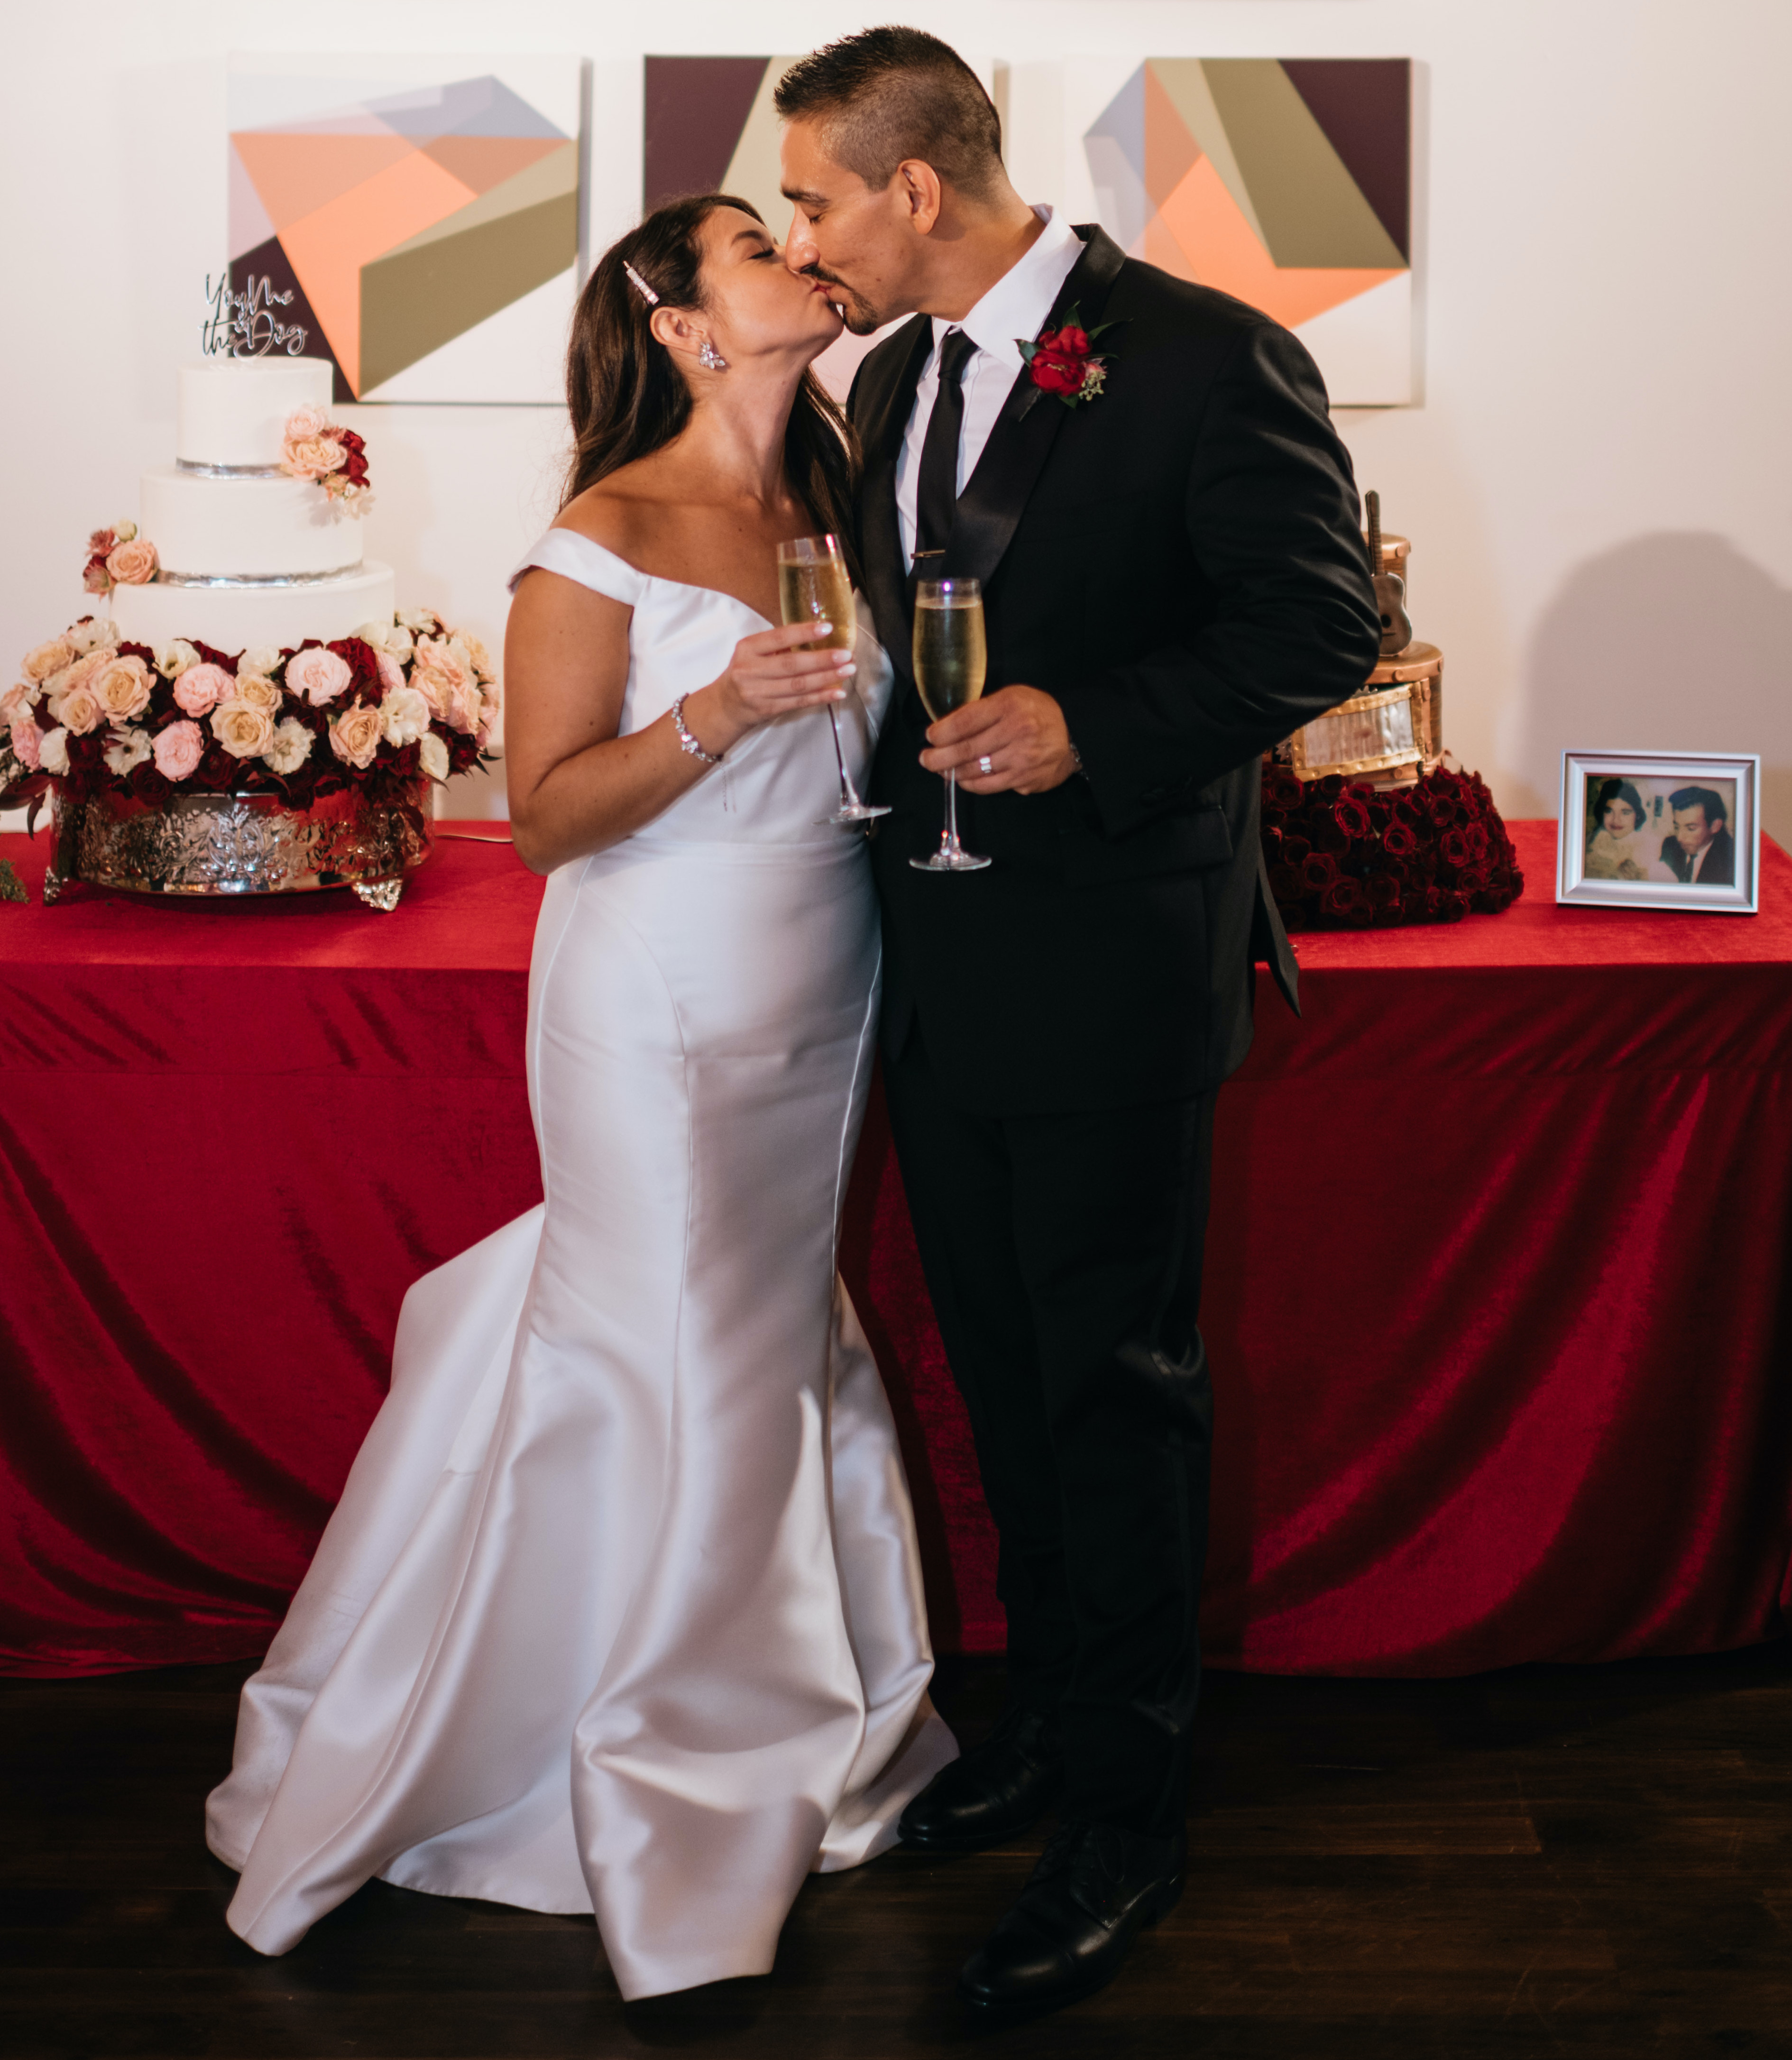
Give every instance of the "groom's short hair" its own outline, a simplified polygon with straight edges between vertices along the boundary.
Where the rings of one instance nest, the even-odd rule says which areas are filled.
[[[1001,131],[996,110],[976,75],[950,46],[924,31],[899,26],[871,28],[824,46],[794,65],[779,82],[774,95],[776,110],[784,119],[818,122],[829,155],[876,190],[884,188],[904,160],[924,161],[947,183],[972,198],[982,198],[1001,169]]]

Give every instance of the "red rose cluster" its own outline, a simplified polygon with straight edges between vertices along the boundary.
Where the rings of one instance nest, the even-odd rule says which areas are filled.
[[[1379,789],[1333,775],[1306,784],[1289,768],[1265,767],[1262,794],[1262,835],[1271,889],[1288,928],[1351,928],[1459,920],[1469,912],[1501,913],[1522,893],[1524,882],[1511,842],[1487,787],[1479,776],[1438,769],[1408,788]]]
[[[1069,397],[1080,395],[1086,380],[1092,350],[1091,339],[1085,329],[1068,324],[1060,329],[1042,331],[1029,366],[1034,384],[1048,393]]]
[[[331,435],[343,448],[345,453],[343,465],[339,468],[337,475],[350,486],[359,488],[366,486],[369,469],[366,457],[365,440],[357,432],[337,427],[330,431]]]

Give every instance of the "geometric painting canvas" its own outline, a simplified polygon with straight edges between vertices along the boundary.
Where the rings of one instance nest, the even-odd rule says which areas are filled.
[[[577,58],[232,58],[229,107],[229,256],[233,289],[255,275],[293,297],[280,318],[307,329],[305,353],[333,361],[338,401],[556,401],[561,393],[564,341],[578,280],[580,65]]]
[[[647,57],[644,66],[643,210],[650,210],[667,198],[688,194],[726,191],[752,202],[780,241],[789,222],[790,206],[780,192],[778,158],[780,122],[772,104],[772,90],[795,57]]]
[[[1407,59],[1151,59],[1141,65],[1084,133],[1084,146],[1103,225],[1134,255],[1249,303],[1297,332],[1315,355],[1335,404],[1387,404],[1411,398],[1411,66]]]

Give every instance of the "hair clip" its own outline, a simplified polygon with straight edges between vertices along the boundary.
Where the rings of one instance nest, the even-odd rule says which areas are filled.
[[[658,305],[660,297],[649,285],[638,272],[626,261],[623,261],[623,268],[629,278],[648,304]]]

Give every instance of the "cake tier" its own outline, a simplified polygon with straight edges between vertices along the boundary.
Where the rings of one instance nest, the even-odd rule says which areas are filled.
[[[163,573],[178,577],[265,577],[333,574],[352,569],[362,561],[361,524],[358,517],[341,513],[321,485],[281,475],[219,477],[166,467],[144,473],[141,479],[139,528],[156,549]]]
[[[104,604],[123,640],[158,648],[179,638],[200,641],[233,655],[254,647],[293,649],[309,637],[326,643],[351,634],[368,623],[390,624],[395,609],[395,581],[390,567],[370,561],[349,575],[291,587],[143,585],[115,587]]]
[[[222,360],[180,368],[175,456],[186,464],[226,467],[274,467],[281,461],[285,421],[297,408],[309,405],[329,412],[333,395],[333,366],[326,360],[270,357],[243,361]]]

